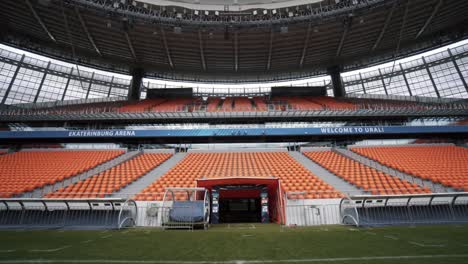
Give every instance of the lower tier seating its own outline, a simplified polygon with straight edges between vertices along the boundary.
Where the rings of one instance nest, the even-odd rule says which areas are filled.
[[[125,187],[161,164],[169,158],[170,158],[171,154],[165,153],[145,153],[122,163],[105,171],[84,180],[60,189],[53,193],[46,195],[47,198],[102,198]]]
[[[319,152],[305,152],[304,155],[328,170],[351,184],[367,191],[374,195],[405,194],[430,193],[429,189],[420,187],[420,186],[376,170],[346,157],[331,151],[321,151]]]
[[[342,197],[342,194],[313,174],[296,161],[287,152],[258,152],[254,153],[190,153],[180,162],[159,179],[146,188],[134,198],[137,200],[162,200],[166,187],[196,187],[196,180],[204,178],[259,177],[268,178],[275,177],[280,179],[282,188],[284,192],[307,192],[302,198],[310,199],[327,198],[335,198]]]
[[[468,149],[449,145],[441,146],[434,145],[416,146],[395,146],[383,147],[361,148],[352,148],[352,151],[379,162],[384,165],[398,170],[414,176],[460,190],[468,191]]]
[[[23,151],[0,156],[0,197],[11,197],[43,187],[46,185],[51,185],[79,174],[110,160],[124,153],[122,150],[102,151],[76,151]]]

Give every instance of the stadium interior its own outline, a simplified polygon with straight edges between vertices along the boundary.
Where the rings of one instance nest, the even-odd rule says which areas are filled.
[[[333,225],[359,227],[407,226],[441,224],[466,224],[468,220],[468,0],[342,0],[228,1],[206,0],[2,0],[0,8],[0,229],[109,230],[147,228],[170,229],[215,229],[223,224],[252,226],[272,224],[285,228]]]

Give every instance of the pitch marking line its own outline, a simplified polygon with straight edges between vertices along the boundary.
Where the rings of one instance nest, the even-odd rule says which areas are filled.
[[[95,241],[93,240],[86,240],[79,243],[84,244],[89,243]]]
[[[72,247],[70,246],[72,245],[69,245],[65,246],[53,249],[43,249],[45,250],[40,249],[36,249],[28,250],[30,252],[55,252],[68,248]]]
[[[107,238],[112,237],[112,235],[108,235],[106,236],[105,236],[100,237],[104,239]]]
[[[373,236],[378,235],[374,232],[373,232],[368,231],[364,233],[371,235],[375,235]]]
[[[17,251],[14,249],[8,249],[10,250],[0,250],[0,253],[9,253]]]
[[[342,262],[357,261],[382,260],[395,260],[418,259],[443,258],[467,258],[468,254],[448,254],[444,255],[420,255],[398,256],[378,256],[356,257],[328,258],[295,259],[271,260],[239,260],[217,261],[182,261],[170,260],[166,261],[160,260],[112,260],[106,259],[84,260],[73,260],[59,259],[53,260],[41,259],[19,260],[0,260],[0,264],[32,263],[105,263],[118,264],[122,263],[147,264],[221,264],[238,264],[275,263],[293,263],[316,262]]]
[[[126,234],[130,231],[128,230],[126,230],[122,232],[122,234]]]
[[[427,244],[419,243],[414,241],[410,241],[409,243],[420,247],[446,247],[446,245],[442,244]]]
[[[388,235],[383,237],[394,240],[399,240],[397,237]]]

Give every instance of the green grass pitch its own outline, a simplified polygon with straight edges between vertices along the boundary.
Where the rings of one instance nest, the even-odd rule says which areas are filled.
[[[262,263],[420,263],[468,263],[468,225],[452,225],[401,227],[359,228],[344,226],[299,227],[290,228],[272,224],[232,224],[212,226],[208,231],[165,230],[141,228],[107,231],[0,231],[0,263],[157,263],[226,263],[239,264]]]

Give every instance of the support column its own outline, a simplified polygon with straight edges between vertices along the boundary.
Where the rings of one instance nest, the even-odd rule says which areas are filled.
[[[18,64],[13,76],[12,77],[11,81],[6,91],[2,100],[1,104],[5,104],[6,101],[8,97],[15,80],[20,69],[24,60],[25,56],[24,54],[23,54]]]
[[[89,85],[86,96],[86,99],[88,99],[92,85],[94,78],[95,72],[93,72],[91,78],[90,83],[89,81]]]
[[[432,84],[436,93],[438,98],[440,98],[441,97],[437,87],[431,73],[429,68],[424,57],[425,56],[420,57],[422,58],[424,64],[424,68],[425,67]]]
[[[388,94],[388,93],[386,85],[382,74],[380,68],[378,70],[380,77],[384,90],[386,94],[387,96]]]
[[[454,57],[450,49],[447,49],[447,50],[454,65],[456,70],[457,70],[459,76],[468,94],[468,86],[466,81],[457,63],[455,58]]]
[[[142,83],[143,78],[145,73],[143,68],[133,68],[132,71],[132,79],[130,87],[128,94],[128,100],[138,100],[140,99],[140,95]]]
[[[73,74],[74,69],[75,68],[71,67],[71,71],[70,71],[66,85],[64,90],[63,93],[61,101],[64,101],[65,99],[65,98],[69,85],[70,82]]]
[[[109,90],[107,96],[109,98],[111,94],[113,84],[114,78],[114,76],[112,76],[111,81],[109,86]]]
[[[33,103],[36,103],[39,97],[39,95],[41,91],[45,80],[47,76],[48,71],[50,67],[51,62],[49,61],[46,68],[42,79],[34,100]]]
[[[359,72],[360,81],[363,91],[364,95],[365,94],[367,93],[365,87],[364,82],[362,76],[361,72],[360,74]]]
[[[344,97],[346,93],[344,88],[343,85],[340,73],[341,73],[341,71],[340,66],[336,65],[338,66],[333,66],[329,68],[328,69],[328,74],[330,74],[333,87],[333,92],[335,97]]]
[[[399,66],[403,77],[408,90],[410,96],[413,96],[412,92],[407,79],[405,73],[405,71],[402,66],[400,62]]]

